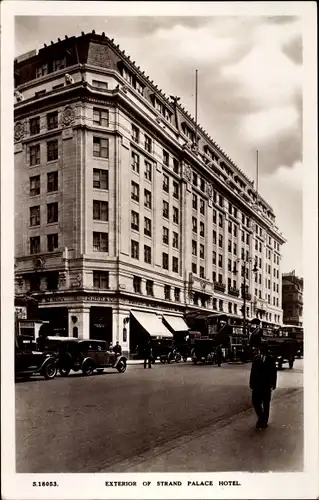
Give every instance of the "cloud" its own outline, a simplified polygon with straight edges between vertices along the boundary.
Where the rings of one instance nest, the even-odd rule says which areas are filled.
[[[263,184],[272,187],[280,188],[281,187],[285,187],[287,191],[291,190],[295,192],[302,192],[303,184],[304,168],[302,162],[296,162],[291,166],[280,166],[273,174],[269,176],[265,176],[263,180]]]
[[[287,135],[290,131],[298,126],[299,115],[295,107],[291,105],[287,106],[268,109],[247,115],[242,118],[241,131],[246,140],[254,144],[259,145],[274,139],[278,140],[280,135]]]

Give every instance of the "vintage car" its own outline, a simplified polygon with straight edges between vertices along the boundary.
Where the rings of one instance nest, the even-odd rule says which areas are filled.
[[[34,346],[31,340],[20,337],[16,339],[15,348],[15,374],[16,378],[21,378],[28,379],[33,375],[40,374],[46,379],[52,379],[56,376],[57,370],[56,358],[49,353],[40,352],[34,349]]]
[[[63,376],[67,376],[71,370],[76,371],[81,370],[85,376],[91,375],[95,370],[99,373],[103,372],[105,368],[112,368],[116,369],[121,373],[125,372],[127,364],[127,358],[122,355],[118,355],[110,349],[108,342],[100,340],[90,339],[81,339],[69,337],[59,337],[49,336],[38,341],[40,348],[56,356],[59,373]]]
[[[191,353],[192,360],[193,364],[197,364],[198,362],[216,364],[220,366],[222,361],[222,357],[221,352],[219,346],[213,339],[206,337],[201,337],[203,338],[195,339],[194,346]]]

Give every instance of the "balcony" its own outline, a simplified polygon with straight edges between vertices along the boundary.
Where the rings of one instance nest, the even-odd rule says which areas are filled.
[[[228,294],[232,296],[239,297],[239,289],[233,287],[229,287],[228,290]]]
[[[249,301],[251,301],[252,295],[251,297],[251,293],[247,292],[245,294],[245,299]],[[242,298],[244,298],[244,294],[242,291]]]
[[[225,284],[220,282],[214,282],[214,289],[215,291],[219,291],[223,293],[225,292],[225,288],[226,288]]]

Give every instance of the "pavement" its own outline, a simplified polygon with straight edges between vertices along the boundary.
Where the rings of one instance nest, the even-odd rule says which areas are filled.
[[[303,413],[294,411],[303,404],[303,390],[297,388],[294,392],[278,398],[274,395],[271,408],[270,420],[268,428],[262,431],[256,431],[255,426],[256,418],[253,410],[243,411],[229,418],[216,423],[203,431],[184,437],[136,458],[134,462],[122,463],[112,471],[117,472],[212,472],[240,471],[259,472],[301,472],[303,468]]]

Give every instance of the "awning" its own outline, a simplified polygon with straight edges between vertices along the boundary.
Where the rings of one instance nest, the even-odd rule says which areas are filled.
[[[183,331],[187,331],[190,329],[189,328],[182,317],[174,316],[168,316],[164,315],[163,317],[164,319],[172,329],[173,331],[178,332]]]
[[[174,337],[165,326],[157,315],[153,313],[149,313],[137,311],[131,311],[131,313],[144,329],[148,332],[150,336],[155,337]]]

